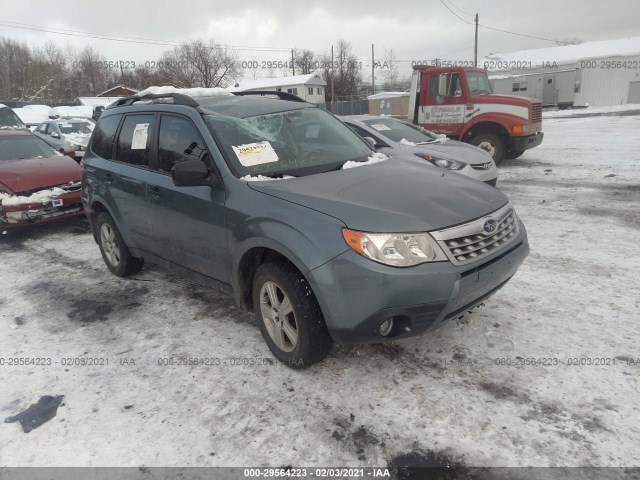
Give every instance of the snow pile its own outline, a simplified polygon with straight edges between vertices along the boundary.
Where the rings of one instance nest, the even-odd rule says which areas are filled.
[[[266,181],[279,180],[297,178],[293,176],[284,175],[283,177],[277,178],[260,175],[254,176],[248,175],[243,176],[239,179],[246,181]]]
[[[213,88],[178,88],[171,86],[152,86],[136,94],[136,95],[141,97],[145,95],[156,94],[162,94],[177,93],[197,97],[222,96],[234,96],[226,89],[217,87]]]
[[[67,141],[72,144],[81,146],[86,147],[90,138],[91,134],[82,133],[76,132],[67,134],[63,134],[63,138]]]
[[[429,143],[437,143],[444,144],[448,141],[448,137],[446,135],[442,134],[436,134],[434,135],[438,138],[437,139]]]
[[[598,107],[578,108],[565,110],[547,111],[542,113],[542,119],[555,118],[560,118],[588,116],[613,115],[628,111],[640,110],[640,104],[623,104],[625,105],[603,106]]]
[[[491,65],[505,66],[505,68],[494,68],[491,70],[509,70],[508,66],[512,63],[531,62],[532,68],[555,63],[559,65],[573,64],[586,59],[615,56],[620,57],[640,55],[640,37],[630,37],[603,41],[587,42],[581,44],[534,49],[505,53],[492,54],[480,60],[477,65],[482,66],[485,62]]]
[[[12,195],[5,193],[0,193],[0,205],[5,206],[14,206],[31,204],[36,203],[42,203],[43,205],[50,202],[54,199],[68,192],[58,187],[53,187],[53,188],[42,190],[34,193],[28,196]]]
[[[416,146],[416,144],[415,143],[405,139],[406,138],[402,138],[399,143],[403,145],[412,146]]]
[[[62,106],[54,107],[49,110],[47,114],[48,118],[69,117],[72,118],[91,118],[93,113],[92,107],[85,106],[79,105],[81,106]]]
[[[368,161],[364,162],[360,162],[350,161],[346,162],[342,167],[342,169],[348,169],[358,167],[375,164],[385,160],[389,158],[386,154],[375,152],[370,156],[368,157]]]

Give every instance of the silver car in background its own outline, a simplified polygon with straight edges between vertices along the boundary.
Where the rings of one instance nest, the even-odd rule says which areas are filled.
[[[406,153],[411,153],[428,161],[435,165],[495,186],[497,182],[498,170],[491,156],[483,150],[468,144],[449,139],[444,136],[439,136],[408,122],[388,117],[365,115],[338,117],[360,136],[366,139],[368,137],[374,140],[376,150],[391,155],[395,152],[402,151]]]
[[[79,162],[83,157],[90,137],[95,125],[92,120],[81,118],[58,118],[60,119],[48,120],[42,123],[35,129],[34,133],[63,154],[71,154]]]

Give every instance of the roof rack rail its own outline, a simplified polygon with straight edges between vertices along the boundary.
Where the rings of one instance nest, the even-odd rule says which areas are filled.
[[[142,96],[136,95],[122,98],[114,102],[104,109],[108,109],[123,106],[128,106],[133,104],[138,101],[159,99],[164,98],[173,98],[173,105],[182,105],[194,107],[198,107],[200,106],[192,97],[178,93],[168,93],[164,94],[150,94]]]
[[[233,92],[233,94],[237,96],[254,95],[258,95],[262,96],[269,95],[274,95],[284,100],[288,100],[301,102],[306,103],[306,101],[296,95],[287,92],[275,91],[242,91],[240,92]]]

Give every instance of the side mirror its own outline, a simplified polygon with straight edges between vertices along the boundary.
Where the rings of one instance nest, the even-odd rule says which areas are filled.
[[[172,170],[172,178],[174,185],[181,187],[196,186],[202,186],[209,185],[208,180],[210,173],[206,165],[200,160],[195,159],[191,160],[185,160],[175,164]]]
[[[50,136],[54,138],[59,139],[60,137],[60,135],[56,132],[54,131],[50,133]]]
[[[375,142],[374,138],[370,137],[366,136],[368,137],[363,137],[364,140],[368,143],[369,143],[371,147],[375,148],[376,146],[376,140]]]
[[[447,92],[448,74],[444,73],[440,74],[438,84],[438,95],[441,96],[447,96]]]

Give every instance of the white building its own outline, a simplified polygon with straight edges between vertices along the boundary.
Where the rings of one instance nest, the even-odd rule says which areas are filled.
[[[242,80],[234,86],[229,88],[230,91],[259,91],[263,90],[274,91],[280,91],[294,94],[308,102],[317,104],[325,102],[325,91],[326,83],[318,73],[292,76],[286,77],[257,79],[255,80]]]
[[[487,69],[495,93],[518,95],[541,99],[544,105],[565,107],[590,105],[597,106],[640,103],[640,37],[627,38],[529,50],[507,53],[492,54],[479,61],[478,65]]]

